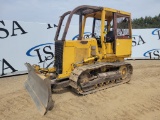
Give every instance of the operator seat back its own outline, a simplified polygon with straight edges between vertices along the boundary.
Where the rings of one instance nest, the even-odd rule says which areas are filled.
[[[115,38],[114,36],[114,32],[113,31],[109,31],[106,35],[106,42],[113,42]]]

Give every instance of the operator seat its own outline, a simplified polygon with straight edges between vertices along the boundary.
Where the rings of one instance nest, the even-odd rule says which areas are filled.
[[[113,42],[115,38],[114,36],[114,32],[113,31],[109,31],[106,35],[106,42],[108,43],[109,42]]]

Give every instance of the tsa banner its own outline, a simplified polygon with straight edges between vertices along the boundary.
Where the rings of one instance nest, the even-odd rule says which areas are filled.
[[[160,28],[155,28],[157,29],[133,29],[132,32],[133,33],[132,40],[132,54],[131,58],[134,59],[160,59]]]
[[[48,67],[53,66],[54,62],[54,37],[57,27],[58,26],[52,23],[51,24],[47,23],[39,23],[25,22],[15,21],[1,20],[0,23],[0,77],[12,75],[19,74],[27,73],[27,69],[24,64],[25,63],[27,62],[33,65],[33,64],[37,64],[44,68]],[[132,55],[130,59],[160,59],[160,28],[155,28],[153,29],[133,29],[132,32],[133,36],[132,37]],[[78,30],[76,25],[71,25],[69,29],[69,33],[67,35],[66,39],[72,40],[76,40],[78,37]],[[87,38],[91,37],[91,30],[89,26],[85,29],[84,37]],[[64,26],[63,24],[62,29],[63,32]],[[62,32],[60,34],[61,37]]]
[[[28,62],[32,64],[37,64],[41,66],[42,67],[48,67],[53,64],[54,52],[54,44],[53,39],[54,41],[54,35],[56,28],[54,24],[40,23],[29,23],[25,22],[13,21],[1,20],[0,23],[0,77],[9,75],[25,73],[26,72],[26,68],[24,64],[24,63]]]

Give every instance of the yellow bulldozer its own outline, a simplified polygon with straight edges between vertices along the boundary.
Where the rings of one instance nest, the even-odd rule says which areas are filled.
[[[28,78],[25,83],[25,87],[28,92],[32,98],[38,109],[43,116],[47,111],[52,109],[54,105],[54,101],[52,99],[52,93],[60,90],[63,88],[69,87],[78,94],[83,95],[91,94],[91,93],[126,83],[130,81],[133,70],[132,64],[125,62],[125,58],[129,57],[131,56],[132,40],[131,13],[109,8],[96,6],[83,5],[78,7],[77,7],[71,11],[65,12],[60,18],[54,40],[55,44],[55,55],[54,66],[51,68],[42,68],[38,65],[31,65],[28,63],[25,64],[28,70]],[[66,36],[68,32],[72,18],[74,15],[78,16],[79,22],[79,26],[78,30],[79,32],[77,40],[66,40]],[[84,36],[85,29],[87,25],[86,22],[88,18],[92,23],[91,25],[92,29],[89,36]],[[64,18],[68,17],[61,40],[59,39],[60,33],[64,19]]]

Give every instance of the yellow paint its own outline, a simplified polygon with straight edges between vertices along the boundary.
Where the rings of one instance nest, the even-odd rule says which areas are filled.
[[[110,8],[104,8],[105,11],[115,12],[120,13],[125,15],[129,15],[130,17],[130,14],[131,13],[120,10],[118,10]]]
[[[128,55],[128,58],[131,54],[132,40],[130,39],[117,39],[116,42],[116,56],[121,56]]]
[[[50,68],[48,68],[48,72],[51,73],[55,72],[56,70],[56,68],[52,67]]]
[[[82,40],[83,41],[77,40],[73,40],[75,41],[69,40],[65,41],[63,55],[63,70],[62,74],[59,74],[58,77],[59,79],[62,78],[68,77],[73,69],[74,63],[75,65],[81,63],[86,59],[90,58],[91,56],[91,46],[96,46],[98,48],[97,46],[97,42],[93,37],[92,39]],[[84,42],[88,42],[86,44],[82,43]],[[96,51],[98,55],[98,49]],[[82,63],[81,65],[77,65],[79,66],[83,65]]]
[[[112,47],[113,49],[112,43],[106,43],[106,53],[109,54],[113,54],[113,50]]]
[[[88,38],[86,39],[82,38],[82,40],[73,40],[75,41],[70,40],[66,40],[64,44],[63,55],[63,61],[62,74],[59,74],[57,78],[58,79],[69,77],[74,68],[78,66],[82,66],[88,64],[93,64],[95,59],[96,58],[98,62],[107,62],[124,61],[125,56],[126,57],[130,57],[131,55],[132,39],[116,39],[115,42],[115,53],[113,53],[113,43],[106,43],[105,40],[105,36],[106,32],[104,30],[105,24],[105,20],[107,20],[109,24],[112,20],[112,15],[113,12],[117,12],[118,14],[122,14],[130,17],[130,13],[113,9],[109,8],[105,8],[101,11],[100,11],[93,13],[87,15],[83,17],[82,29],[82,33],[84,33],[85,29],[85,22],[87,18],[88,17],[92,17],[96,18],[101,19],[101,29],[100,27],[101,34],[100,39],[101,37],[101,43],[102,47],[98,47],[97,40],[94,38]],[[130,27],[129,32],[130,30],[130,36],[132,35],[131,26],[131,21],[129,27]],[[109,30],[111,26],[108,26],[108,28]],[[107,33],[109,31],[108,29]],[[94,51],[94,55],[93,53]]]
[[[104,43],[104,39],[105,33],[104,34],[105,21],[105,11],[103,9],[101,17],[101,43]],[[106,49],[105,44],[102,44],[102,50],[103,54],[106,54]]]

